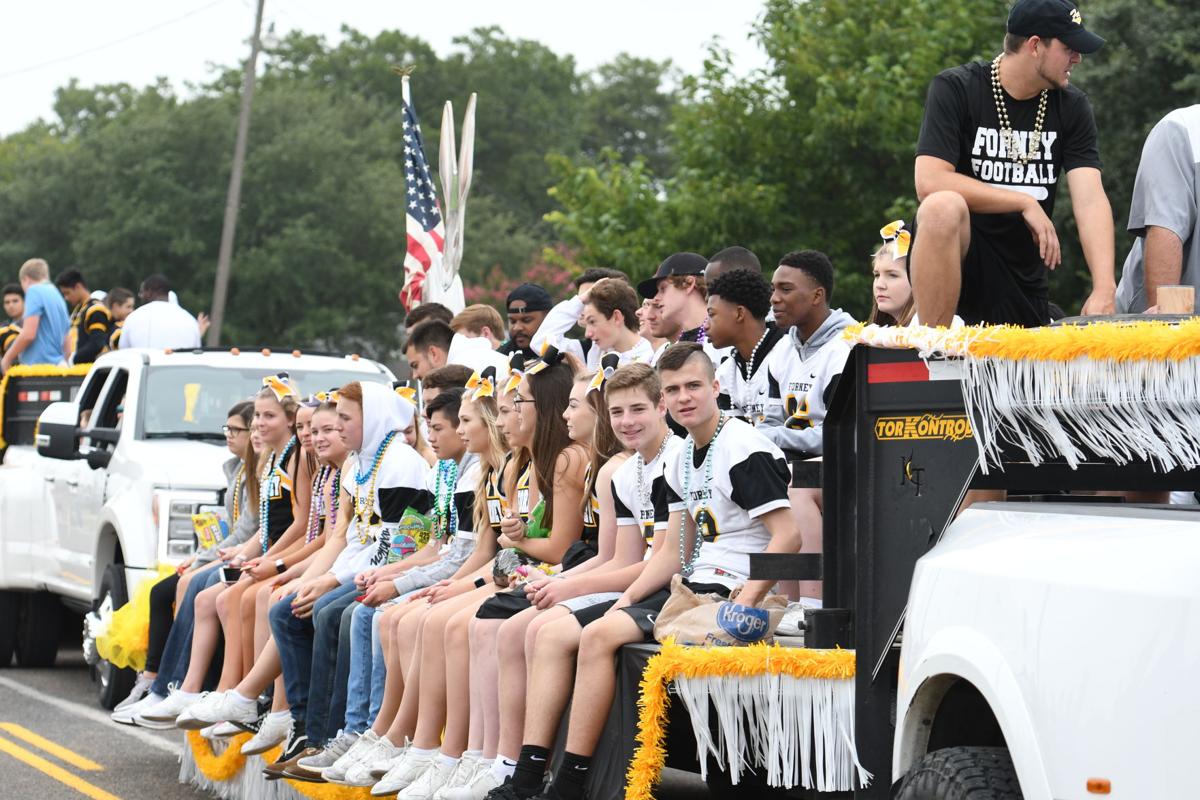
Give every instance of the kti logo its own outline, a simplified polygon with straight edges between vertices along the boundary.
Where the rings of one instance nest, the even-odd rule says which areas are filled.
[[[1078,10],[1073,8],[1070,12],[1070,17],[1072,22],[1077,25],[1082,25],[1082,18],[1080,13]]]

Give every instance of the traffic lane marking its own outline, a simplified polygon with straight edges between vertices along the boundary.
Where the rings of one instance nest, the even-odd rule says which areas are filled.
[[[95,800],[120,800],[122,799],[76,776],[62,768],[0,736],[0,751],[5,753],[84,795]]]
[[[112,720],[109,713],[93,707],[51,696],[41,691],[26,686],[6,677],[0,677],[0,687],[14,691],[38,702],[61,710],[137,739],[147,745],[179,757],[182,752],[182,746],[155,735],[148,730],[117,723]]]
[[[43,737],[18,724],[7,722],[0,724],[0,730],[22,740],[68,764],[84,771],[103,771],[103,766],[65,747]]]

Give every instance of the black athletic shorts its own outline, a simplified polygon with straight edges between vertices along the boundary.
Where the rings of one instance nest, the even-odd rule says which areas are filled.
[[[576,540],[567,550],[564,554],[561,564],[564,571],[573,568],[582,564],[594,557],[598,552],[595,544],[591,542],[583,540]]]
[[[961,287],[956,313],[968,324],[1010,324],[1025,327],[1039,327],[1049,324],[1048,293],[1046,287],[1046,267],[1039,264],[1013,264],[1013,253],[997,245],[987,234],[972,224],[970,245],[961,266]],[[914,230],[910,252],[915,252],[918,235]],[[1038,258],[1036,248],[1032,257]]]
[[[523,585],[517,588],[498,592],[487,599],[477,610],[476,619],[508,619],[531,607],[532,603],[528,598]]]
[[[582,629],[590,624],[598,620],[615,604],[616,600],[610,600],[571,612]]]
[[[658,616],[670,596],[670,587],[659,590],[638,603],[620,609],[632,618],[644,635],[645,641],[652,641],[654,637],[654,626]],[[696,594],[716,594],[722,597],[728,597],[732,589],[722,584],[693,583],[685,579],[683,584]]]

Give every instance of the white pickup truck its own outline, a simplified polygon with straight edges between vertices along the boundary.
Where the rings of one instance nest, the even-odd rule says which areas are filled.
[[[19,370],[6,381],[9,397],[0,397],[10,411],[22,400],[50,400],[34,426],[4,425],[7,446],[0,470],[0,666],[7,666],[14,654],[22,666],[53,665],[58,647],[62,606],[81,612],[95,611],[101,619],[123,604],[142,577],[161,563],[177,563],[193,553],[195,542],[192,514],[222,504],[225,487],[221,466],[229,457],[222,430],[229,407],[259,390],[263,376],[287,371],[302,391],[320,391],[356,380],[390,382],[394,376],[379,363],[354,357],[230,350],[172,351],[132,349],[102,355],[79,384],[79,376],[38,373],[25,379],[37,382],[34,391],[22,391]],[[119,701],[133,675],[100,662],[100,700],[107,708]],[[85,654],[94,646],[85,630]]]

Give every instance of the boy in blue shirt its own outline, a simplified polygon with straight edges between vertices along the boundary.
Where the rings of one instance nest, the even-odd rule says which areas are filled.
[[[6,372],[19,359],[21,364],[45,364],[60,365],[64,363],[63,347],[69,327],[69,317],[65,302],[60,293],[49,281],[49,266],[43,259],[30,259],[22,265],[19,274],[19,281],[25,292],[25,314],[21,332],[10,346],[0,362],[0,372]]]

